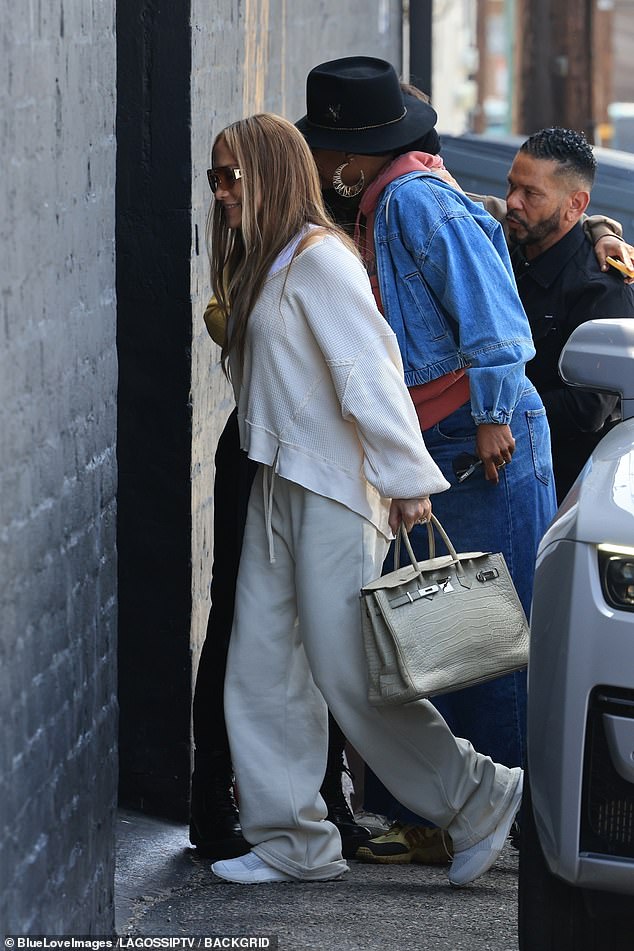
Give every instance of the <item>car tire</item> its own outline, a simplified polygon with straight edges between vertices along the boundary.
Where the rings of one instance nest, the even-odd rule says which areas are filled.
[[[538,837],[533,813],[529,782],[526,777],[522,810],[521,843],[519,861],[519,881],[518,934],[520,951],[631,951],[634,947],[634,914],[631,910],[631,896],[619,896],[606,892],[590,891],[572,886],[552,874],[547,865]]]

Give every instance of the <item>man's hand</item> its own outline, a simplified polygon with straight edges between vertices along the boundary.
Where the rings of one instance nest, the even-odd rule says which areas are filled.
[[[409,533],[415,524],[427,522],[431,516],[432,506],[429,498],[422,498],[418,499],[393,499],[391,503],[389,515],[389,524],[392,532],[396,535],[402,522],[405,526],[407,532]]]
[[[511,462],[512,455],[515,449],[515,441],[508,425],[484,423],[477,426],[476,443],[477,454],[483,463],[486,479],[495,483],[499,483],[498,469]]]
[[[613,235],[606,234],[597,240],[594,246],[596,256],[602,271],[607,272],[611,266],[607,263],[606,258],[610,256],[621,260],[629,269],[634,271],[634,247],[619,239]],[[626,284],[634,283],[634,278],[623,275],[623,279]]]

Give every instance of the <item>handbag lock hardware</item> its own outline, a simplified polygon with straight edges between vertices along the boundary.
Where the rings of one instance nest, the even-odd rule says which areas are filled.
[[[419,588],[412,592],[406,592],[406,594],[393,599],[389,599],[388,602],[391,608],[394,609],[423,598],[424,597],[430,597],[440,590],[439,584],[433,584],[424,588]]]
[[[476,573],[476,578],[479,582],[484,583],[499,577],[499,572],[497,568],[489,568],[491,569],[482,570]]]

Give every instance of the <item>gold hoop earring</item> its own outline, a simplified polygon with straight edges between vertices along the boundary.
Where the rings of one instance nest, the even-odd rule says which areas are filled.
[[[360,171],[360,177],[357,182],[352,185],[346,185],[342,180],[341,176],[342,170],[350,163],[346,162],[337,168],[333,174],[332,182],[334,190],[342,197],[347,199],[355,197],[363,190],[365,179],[363,170]]]

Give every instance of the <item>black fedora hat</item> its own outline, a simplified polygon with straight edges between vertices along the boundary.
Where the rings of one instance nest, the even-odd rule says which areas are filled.
[[[353,56],[334,60],[315,66],[308,75],[306,88],[307,114],[295,124],[311,147],[353,152],[370,155],[387,153],[411,144],[423,136],[435,126],[437,115],[431,106],[415,97],[402,92],[397,74],[391,64],[383,60],[364,56]]]

